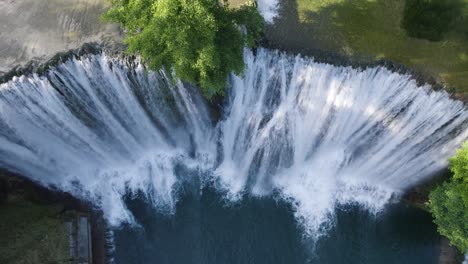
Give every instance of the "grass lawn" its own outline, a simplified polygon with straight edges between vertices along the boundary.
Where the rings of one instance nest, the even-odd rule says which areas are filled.
[[[468,0],[454,0],[464,3],[466,7],[461,11],[465,18],[458,19],[440,41],[432,41],[410,37],[401,26],[404,13],[406,0],[280,0],[280,12],[281,16],[269,32],[266,37],[284,46],[298,50],[310,48],[332,51],[344,55],[362,58],[366,61],[384,58],[404,65],[424,74],[434,77],[438,81],[446,85],[450,90],[454,89],[457,94],[466,97],[468,96]],[[248,0],[230,0],[234,7]]]
[[[432,41],[408,37],[405,30],[401,28],[401,22],[404,14],[405,0],[297,0],[297,13],[300,23],[312,28],[316,33],[321,35],[321,39],[327,39],[323,43],[323,48],[332,47],[338,47],[338,52],[348,55],[371,56],[376,59],[385,58],[413,68],[424,73],[430,74],[448,86],[455,88],[457,93],[468,94],[468,0],[462,0],[465,4],[465,8],[461,11],[465,14],[464,19],[457,20],[441,41]],[[335,42],[330,45],[330,41]]]
[[[51,264],[60,263],[68,263],[69,255],[69,245],[67,232],[65,229],[63,220],[58,215],[60,208],[59,206],[37,204],[29,201],[20,196],[9,197],[8,203],[0,204],[0,263],[5,264],[30,264],[47,263]]]

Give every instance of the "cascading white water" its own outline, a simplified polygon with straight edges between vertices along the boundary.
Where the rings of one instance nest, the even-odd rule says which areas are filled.
[[[163,72],[148,74],[140,63],[126,64],[103,55],[70,60],[53,70],[45,77],[20,77],[0,86],[0,166],[29,177],[46,185],[52,185],[99,202],[104,210],[109,221],[113,224],[132,220],[121,199],[126,192],[143,192],[156,206],[171,210],[176,200],[174,189],[177,179],[173,169],[176,164],[182,163],[188,166],[197,166],[196,161],[202,161],[197,165],[212,167],[210,155],[216,152],[210,136],[213,130],[203,101],[194,91],[190,92],[180,83],[174,88]]]
[[[429,87],[420,87],[408,76],[393,73],[381,67],[361,70],[316,63],[311,60],[259,49],[256,56],[247,50],[245,57],[247,67],[243,77],[233,76],[224,117],[216,127],[212,125],[204,102],[195,90],[180,83],[174,87],[163,73],[147,73],[139,62],[125,63],[103,55],[89,56],[61,64],[44,76],[20,77],[0,86],[0,166],[49,185],[53,185],[100,203],[111,225],[133,220],[121,198],[128,192],[142,192],[159,208],[173,209],[177,198],[176,187],[182,176],[175,172],[175,166],[182,165],[197,173],[192,175],[209,175],[231,200],[241,199],[243,195],[271,195],[291,202],[308,235],[319,236],[331,222],[336,205],[357,204],[374,212],[381,210],[390,197],[446,166],[446,160],[468,135],[468,113],[461,102],[451,101],[445,92],[431,92]]]
[[[278,16],[279,3],[278,0],[259,0],[257,1],[258,7],[258,9],[260,13],[264,18],[267,23],[272,23],[274,22],[274,18]]]
[[[292,202],[296,210],[296,215],[303,223],[310,235],[319,235],[331,220],[335,206],[353,203],[361,205],[374,212],[381,210],[391,197],[447,165],[446,160],[468,135],[468,113],[461,102],[453,102],[446,93],[432,92],[430,86],[420,87],[410,77],[391,72],[381,67],[362,70],[316,63],[309,59],[284,55],[261,49],[255,57],[250,54],[246,56],[247,70],[243,78],[233,77],[227,117],[221,124],[223,161],[215,171],[225,188],[234,199],[246,189],[260,196],[277,190],[281,197]]]

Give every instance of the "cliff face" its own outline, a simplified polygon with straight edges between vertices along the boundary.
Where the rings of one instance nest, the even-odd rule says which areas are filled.
[[[100,21],[100,14],[104,12],[108,6],[107,0],[2,0],[0,4],[0,75],[19,65],[23,65],[32,60],[39,62],[44,62],[58,52],[80,47],[84,43],[89,42],[110,43],[122,41],[118,26]]]

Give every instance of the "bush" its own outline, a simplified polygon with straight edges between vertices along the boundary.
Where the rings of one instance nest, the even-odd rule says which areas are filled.
[[[264,22],[254,4],[247,5],[239,9],[231,9],[225,0],[223,4],[216,0],[111,0],[111,8],[103,17],[109,21],[116,22],[128,31],[126,40],[129,52],[139,54],[147,63],[150,69],[157,70],[161,68],[174,71],[176,77],[187,82],[200,85],[205,97],[210,98],[217,94],[222,94],[229,72],[241,74],[244,68],[243,55],[243,49],[245,45],[253,47],[260,38],[263,31]],[[246,34],[242,32],[244,27]]]
[[[434,217],[434,221],[437,225],[440,233],[450,239],[451,243],[464,252],[468,252],[468,141],[463,146],[450,161],[451,170],[454,175],[452,179],[435,189],[430,195],[430,210]]]
[[[410,37],[421,38],[433,41],[438,41],[442,39],[445,33],[449,31],[455,20],[461,17],[463,12],[464,2],[461,0],[406,0],[403,19],[402,22],[402,26]]]

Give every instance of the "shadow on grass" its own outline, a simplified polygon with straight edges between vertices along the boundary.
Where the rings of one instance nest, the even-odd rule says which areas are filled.
[[[275,24],[267,27],[267,36],[272,43],[283,43],[296,52],[311,49],[321,49],[326,48],[345,52],[352,42],[368,32],[383,32],[390,38],[401,38],[408,37],[405,31],[409,29],[416,34],[422,35],[427,34],[442,35],[450,31],[468,35],[468,0],[434,0],[430,1],[420,0],[378,0],[374,1],[360,0],[351,1],[349,0],[339,1],[335,3],[317,4],[310,3],[306,0],[285,0],[280,3],[278,16],[275,20]]]
[[[328,3],[314,11],[298,6],[298,2],[308,3],[304,0],[283,0],[280,5],[278,16],[275,20],[275,24],[267,27],[266,34],[271,47],[280,48],[291,52],[314,56],[321,61],[356,65],[373,62],[377,59],[383,58],[385,54],[363,47],[366,53],[361,52],[354,47],[356,42],[360,41],[367,32],[384,32],[385,39],[380,37],[378,44],[374,38],[369,39],[368,46],[379,46],[386,45],[394,37],[402,38],[404,34],[399,28],[401,12],[404,6],[404,0],[396,1],[387,1],[383,0],[371,1],[338,1],[332,4]]]
[[[361,0],[338,0],[334,1],[306,0],[283,0],[280,5],[279,12],[274,25],[269,25],[266,30],[267,46],[314,57],[319,61],[341,65],[366,66],[384,65],[393,70],[401,72],[411,72],[421,82],[426,82],[432,84],[438,83],[457,88],[446,88],[462,96],[467,91],[468,71],[468,62],[462,58],[468,53],[468,40],[465,35],[468,30],[468,1],[462,0],[465,4],[457,5],[457,10],[450,10],[451,14],[463,14],[453,19],[450,29],[444,35],[443,41],[435,42],[409,37],[402,25],[406,4],[406,0],[377,0],[373,1]]]
[[[419,38],[426,39],[432,41],[439,41],[443,39],[444,35],[452,29],[458,20],[463,19],[463,12],[467,2],[463,0],[406,0],[403,19],[402,26],[406,31],[409,36]]]

